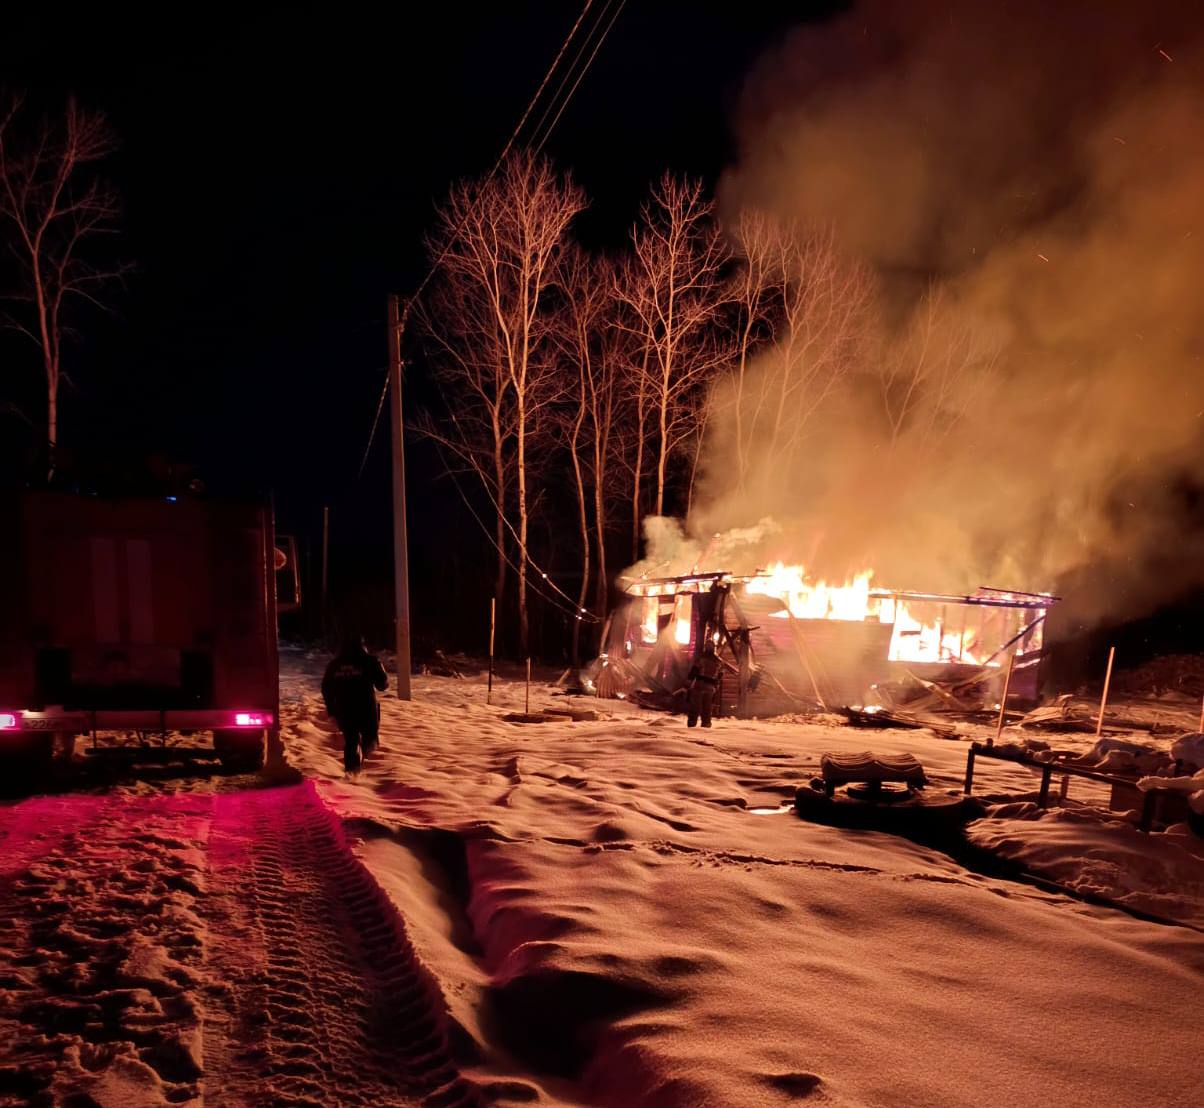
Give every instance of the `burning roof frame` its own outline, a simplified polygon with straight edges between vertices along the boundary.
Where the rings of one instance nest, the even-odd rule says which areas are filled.
[[[727,600],[734,588],[767,577],[761,573],[739,575],[724,571],[624,580],[624,592],[633,601],[651,598],[675,598],[667,615],[659,606],[655,642],[644,637],[638,646],[625,636],[631,625],[630,611],[620,640],[612,642],[614,613],[604,629],[598,695],[648,694],[643,697],[662,707],[678,707],[690,665],[710,636],[735,683],[735,696],[720,697],[736,715],[765,714],[749,710],[750,694],[765,678],[779,691],[788,711],[812,706],[829,707],[815,670],[823,666],[823,657],[816,657],[802,628],[817,629],[833,623],[857,628],[859,620],[796,617],[784,599],[777,597],[784,610],[770,614],[785,616],[813,695],[789,690],[773,669],[756,660],[751,635],[761,627],[748,625],[737,601],[735,625],[727,622]],[[970,594],[947,594],[883,588],[868,590],[868,600],[897,604],[957,606],[1033,613],[982,661],[962,662],[961,657],[931,661],[903,661],[890,657],[894,641],[880,661],[879,677],[905,677],[911,684],[930,690],[930,698],[965,709],[967,695],[985,701],[1002,696],[1003,656],[1012,651],[1016,672],[1007,699],[1029,701],[1037,699],[1044,645],[1041,633],[1049,608],[1061,599],[1052,594],[983,587]],[[686,642],[667,632],[679,617],[678,596],[715,596],[710,605],[690,604],[691,631]],[[894,622],[865,618],[862,625],[894,628]],[[847,675],[854,686],[860,676],[870,686],[868,671]],[[958,641],[964,649],[966,626],[964,619]]]

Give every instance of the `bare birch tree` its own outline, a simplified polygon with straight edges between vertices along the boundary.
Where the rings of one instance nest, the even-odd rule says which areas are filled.
[[[577,506],[581,556],[581,577],[572,634],[571,661],[574,669],[580,665],[580,640],[581,618],[589,592],[591,565],[591,533],[589,519],[586,464],[582,457],[583,438],[589,434],[590,403],[588,386],[594,350],[594,323],[600,298],[595,295],[597,285],[587,257],[578,249],[567,256],[563,269],[563,280],[567,294],[562,319],[563,331],[561,337],[565,358],[565,393],[568,400],[561,413],[561,424],[573,475]]]
[[[614,284],[607,258],[592,258],[579,248],[567,254],[563,268],[565,297],[562,314],[562,343],[565,366],[565,403],[561,409],[560,421],[573,472],[582,556],[582,572],[572,644],[573,665],[579,665],[581,618],[586,613],[592,573],[596,570],[595,611],[603,617],[608,607],[608,589],[606,547],[608,488],[618,402]]]
[[[974,405],[979,403],[994,379],[999,347],[985,330],[975,328],[962,313],[951,309],[945,292],[934,287],[925,294],[912,316],[902,337],[889,336],[877,361],[880,389],[887,426],[889,448],[894,451],[906,435],[912,447],[922,453],[934,451]]]
[[[415,312],[429,341],[427,354],[448,405],[445,425],[426,417],[418,422],[418,430],[444,447],[462,468],[479,478],[492,508],[496,564],[493,593],[499,609],[504,602],[507,574],[508,521],[506,515],[510,491],[510,451],[514,430],[514,415],[509,375],[505,366],[504,343],[493,307],[479,284],[440,278]],[[435,238],[431,246],[437,253],[441,239]],[[443,234],[451,233],[445,222]]]
[[[102,307],[103,287],[121,275],[122,267],[97,262],[94,240],[114,233],[118,207],[115,192],[93,173],[96,164],[115,149],[115,141],[104,116],[69,99],[60,119],[32,119],[20,96],[9,96],[0,102],[0,212],[19,278],[8,298],[15,306],[8,314],[10,324],[33,341],[39,350],[46,384],[49,476],[53,476],[59,424],[59,388],[63,375],[62,349],[72,301],[87,301]]]
[[[839,385],[860,365],[859,357],[868,334],[871,284],[867,271],[841,255],[829,230],[809,230],[755,213],[742,216],[735,233],[743,264],[734,282],[733,299],[737,307],[730,396],[734,407],[738,487],[744,487],[756,465],[780,471],[794,463],[815,417]]]
[[[595,541],[598,565],[594,609],[600,619],[609,613],[609,578],[607,544],[611,507],[623,499],[621,480],[624,468],[626,442],[622,433],[625,418],[623,385],[624,373],[631,363],[631,337],[618,326],[618,303],[614,295],[614,262],[596,259],[597,296],[605,296],[592,322],[597,342],[585,383],[591,424],[590,458],[593,475]]]
[[[655,186],[632,233],[632,261],[616,288],[629,316],[626,323],[637,343],[640,363],[636,386],[641,401],[646,399],[654,433],[655,475],[654,512],[664,514],[669,462],[694,432],[691,394],[704,388],[721,360],[713,333],[725,301],[724,270],[730,255],[713,217],[713,208],[699,181],[677,179],[667,173]],[[640,461],[635,464],[633,514],[639,516]],[[637,457],[642,458],[643,437],[637,436]]]
[[[691,511],[703,449],[707,439],[707,431],[712,409],[711,399],[708,393],[698,391],[691,396],[692,415],[690,432],[683,441],[688,463],[688,476],[686,485],[684,518],[688,519]]]
[[[758,210],[746,209],[739,215],[733,235],[739,265],[731,280],[730,298],[733,309],[732,332],[731,401],[735,442],[736,487],[741,493],[745,490],[749,469],[752,405],[747,402],[751,387],[750,363],[761,342],[772,338],[774,321],[770,306],[773,290],[781,284],[782,274],[779,262],[781,227],[777,220]]]
[[[616,430],[624,467],[630,480],[631,536],[631,559],[633,563],[639,560],[645,454],[648,443],[648,423],[651,401],[649,370],[651,351],[641,330],[634,326],[629,311],[621,316],[620,332],[626,341],[619,342],[616,352],[621,360],[618,391],[623,410],[623,417]],[[616,302],[622,307],[628,296],[621,290],[632,290],[643,278],[633,259],[628,257],[615,267],[612,277]]]
[[[526,655],[529,641],[528,599],[531,451],[532,441],[548,430],[542,417],[556,390],[555,364],[549,350],[555,318],[548,300],[558,278],[557,261],[565,245],[566,226],[584,205],[584,195],[576,186],[558,176],[547,161],[526,153],[511,156],[494,175],[454,187],[441,213],[442,227],[439,262],[444,281],[465,287],[460,296],[482,303],[482,311],[489,313],[491,334],[480,359],[497,356],[496,379],[505,381],[506,403],[513,404],[514,482],[518,527],[516,532],[520,649]],[[453,317],[443,322],[448,329],[458,326]]]
[[[758,415],[767,416],[770,455],[788,464],[809,432],[811,422],[840,383],[858,366],[859,344],[865,340],[871,284],[867,270],[840,255],[831,229],[805,232],[793,224],[784,228],[780,241],[778,265],[781,277],[773,286],[780,296],[777,350],[773,371],[763,379],[766,386],[759,400]]]

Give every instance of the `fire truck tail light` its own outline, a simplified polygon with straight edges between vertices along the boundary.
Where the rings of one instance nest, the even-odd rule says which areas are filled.
[[[234,725],[238,727],[266,727],[271,725],[273,721],[272,713],[258,712],[237,712],[234,716]]]
[[[15,713],[7,712],[0,712],[0,730],[14,730],[18,728],[19,722],[18,717]]]

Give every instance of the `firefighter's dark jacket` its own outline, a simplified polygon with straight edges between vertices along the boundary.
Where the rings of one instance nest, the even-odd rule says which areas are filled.
[[[365,722],[375,721],[378,716],[374,689],[383,691],[387,685],[387,677],[381,662],[360,645],[340,652],[328,665],[321,686],[322,695],[329,714],[338,721]]]
[[[703,653],[697,659],[689,673],[688,678],[691,682],[700,681],[712,686],[717,685],[721,674],[722,664],[715,653]]]

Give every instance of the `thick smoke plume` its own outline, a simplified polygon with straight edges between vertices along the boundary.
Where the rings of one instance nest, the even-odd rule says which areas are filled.
[[[1204,579],[1200,492],[1204,475],[1204,64],[1197,4],[1040,2],[976,4],[878,0],[861,4],[835,23],[798,29],[750,76],[740,114],[741,156],[721,184],[721,205],[730,224],[749,209],[830,229],[843,250],[874,274],[872,306],[840,384],[814,413],[792,472],[767,462],[737,487],[728,393],[720,390],[692,532],[705,535],[772,516],[785,523],[759,556],[806,558],[832,578],[871,564],[884,585],[961,590],[976,585],[1064,591],[1076,617],[1093,620],[1137,613]]]

